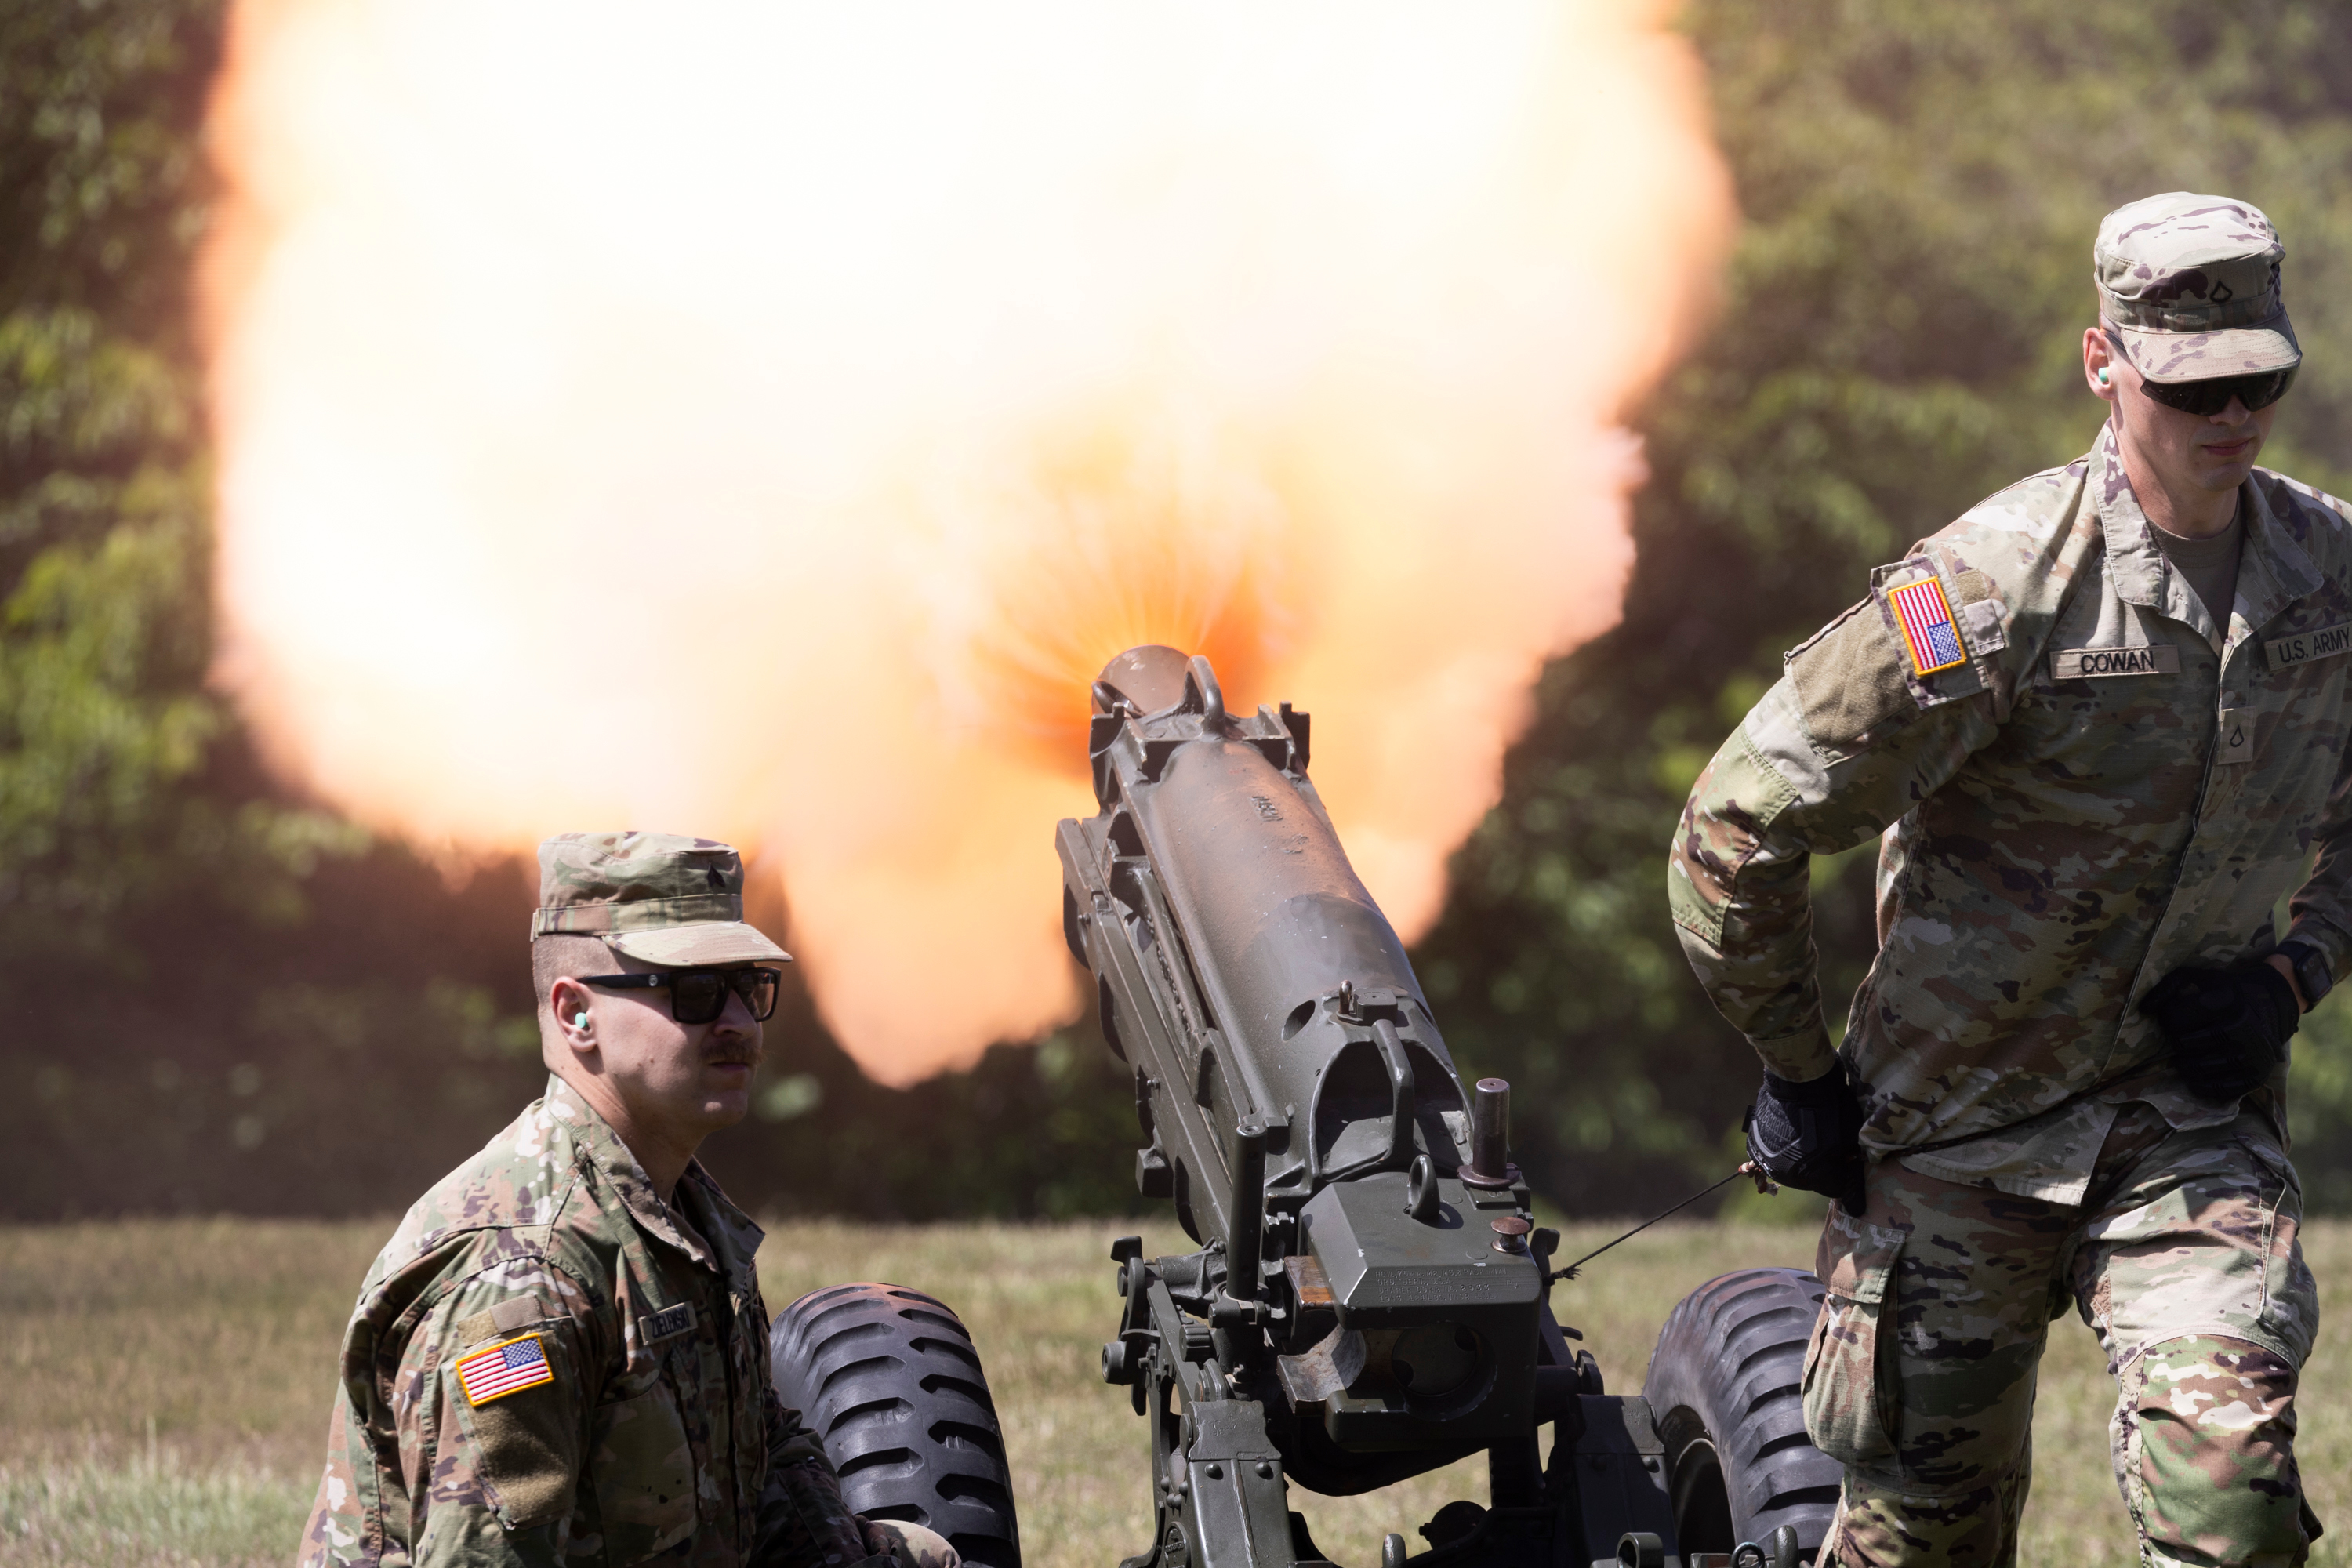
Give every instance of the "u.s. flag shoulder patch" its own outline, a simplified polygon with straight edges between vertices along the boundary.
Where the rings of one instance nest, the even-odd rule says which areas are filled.
[[[470,1405],[478,1406],[509,1394],[553,1381],[549,1360],[540,1334],[530,1333],[468,1352],[457,1362],[458,1379]]]
[[[1930,575],[1886,591],[1916,676],[1922,678],[1965,662],[1967,655],[1940,582]]]

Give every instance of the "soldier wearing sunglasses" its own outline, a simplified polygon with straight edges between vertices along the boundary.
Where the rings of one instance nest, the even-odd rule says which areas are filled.
[[[775,1396],[769,1373],[768,1324],[753,1263],[761,1235],[695,1159],[704,1138],[743,1119],[786,953],[742,918],[740,858],[725,844],[662,834],[563,834],[541,845],[541,900],[530,930],[542,1054],[551,1073],[544,1097],[413,1207],[369,1274],[347,1333],[328,1466],[301,1549],[305,1566],[400,1562],[428,1568],[659,1562],[696,1568],[809,1568],[872,1560],[907,1568],[958,1568],[953,1547],[921,1526],[861,1519],[848,1510],[821,1444]]]
[[[2099,1337],[2118,1385],[2112,1460],[2142,1559],[2153,1563],[2300,1563],[2318,1531],[2293,1457],[2297,1379],[2316,1331],[2316,1293],[2296,1241],[2301,1199],[2284,1127],[2289,1037],[2352,960],[2352,799],[2344,786],[2352,713],[2352,534],[2343,504],[2255,464],[2302,358],[2282,297],[2283,246],[2264,214],[2233,199],[2172,192],[2108,214],[2093,247],[2097,321],[2083,334],[2083,376],[2108,416],[2088,454],[2000,492],[1872,574],[1868,595],[1802,646],[1695,786],[1670,856],[1670,894],[1684,948],[1715,1001],[1763,1059],[1748,1149],[1764,1175],[1834,1197],[1816,1259],[1827,1293],[1803,1379],[1808,1432],[1847,1472],[1822,1564],[1995,1564],[2014,1562],[2037,1366],[2051,1320],[2071,1305]],[[1810,932],[1809,858],[1879,840],[1879,953],[1835,1045],[1824,1021]]]

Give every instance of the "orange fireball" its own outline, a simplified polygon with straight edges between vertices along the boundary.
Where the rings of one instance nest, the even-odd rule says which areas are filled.
[[[1438,912],[1445,857],[1496,797],[1499,764],[1541,662],[1613,624],[1631,558],[1625,500],[1642,468],[1620,421],[1693,330],[1733,216],[1691,53],[1654,8],[1564,4],[705,4],[669,8],[441,0],[243,0],[213,132],[228,195],[205,290],[220,467],[221,669],[279,770],[366,822],[457,854],[526,847],[549,831],[631,826],[730,837],[789,889],[795,949],[829,1024],[870,1072],[905,1082],[1070,1016],[1077,999],[1059,938],[1053,821],[1090,808],[1081,746],[1089,677],[1114,652],[1151,641],[1209,653],[1236,704],[1290,699],[1316,713],[1316,774],[1360,871],[1408,938]]]

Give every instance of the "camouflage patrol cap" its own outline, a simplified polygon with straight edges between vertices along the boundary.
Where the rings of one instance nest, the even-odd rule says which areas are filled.
[[[742,920],[743,868],[738,853],[727,844],[675,835],[614,832],[562,834],[545,839],[538,848],[541,872],[541,905],[532,918],[531,935],[583,934],[599,936],[618,951],[644,962],[669,965],[725,963],[761,960],[789,961],[791,956]]]
[[[2113,211],[2102,221],[2095,246],[2095,273],[2103,321],[2116,332],[2132,364],[2150,381],[2171,384],[2286,369],[2300,363],[2300,351],[2284,306],[2281,280],[2284,246],[2264,214],[2249,204],[2218,196],[2173,192],[2145,198]]]

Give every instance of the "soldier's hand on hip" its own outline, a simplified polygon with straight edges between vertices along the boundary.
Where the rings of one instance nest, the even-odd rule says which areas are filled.
[[[1746,1125],[1750,1159],[1778,1184],[1834,1197],[1850,1215],[1860,1216],[1866,1208],[1864,1180],[1866,1165],[1859,1142],[1863,1116],[1842,1061],[1826,1075],[1801,1083],[1781,1079],[1767,1071]]]
[[[2299,1005],[2291,982],[2272,965],[2258,958],[2224,968],[2186,966],[2168,974],[2141,999],[2140,1010],[2153,1019],[2166,1039],[2174,1064],[2190,1090],[2208,1102],[2221,1104],[2234,1100],[2262,1084],[2287,1057],[2287,1042],[2298,1027]]]
[[[898,1568],[962,1568],[961,1555],[948,1540],[924,1526],[895,1521],[860,1520],[871,1562],[887,1562]]]

